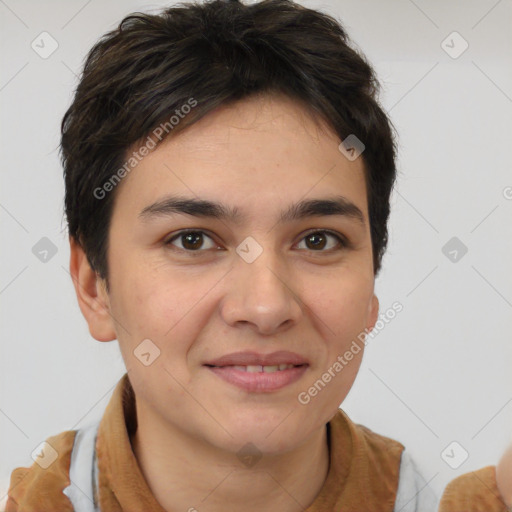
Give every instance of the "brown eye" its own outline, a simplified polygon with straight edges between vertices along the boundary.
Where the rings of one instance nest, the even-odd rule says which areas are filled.
[[[174,241],[181,241],[181,247],[178,245],[177,247],[186,251],[193,252],[201,252],[199,251],[202,247],[204,250],[204,238],[214,241],[207,235],[201,231],[184,231],[174,236],[165,242],[166,245],[174,245]],[[210,247],[205,248],[209,249],[216,246],[213,242]]]
[[[180,232],[176,234],[163,243],[167,246],[172,246],[179,251],[197,255],[209,249],[213,249],[217,246],[213,239],[203,231],[197,230],[189,230]],[[314,252],[322,253],[340,250],[349,247],[349,243],[343,236],[333,232],[322,230],[318,230],[309,232],[299,243],[306,243],[305,249]]]
[[[324,234],[320,233],[314,233],[309,235],[305,238],[308,248],[317,249],[322,249],[325,247],[326,243],[326,237]]]
[[[325,249],[329,242],[328,243],[329,238],[335,239],[338,243],[333,246],[332,245],[327,249],[334,249],[334,250],[346,247],[346,243],[344,239],[340,236],[334,233],[327,231],[315,231],[309,233],[302,239],[306,244],[306,249],[308,249],[317,252],[328,252],[322,249]]]

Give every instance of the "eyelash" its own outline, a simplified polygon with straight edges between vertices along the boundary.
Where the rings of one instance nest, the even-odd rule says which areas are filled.
[[[339,245],[337,248],[326,250],[309,250],[310,252],[317,253],[330,253],[339,251],[345,249],[352,247],[350,243],[345,237],[334,231],[323,229],[325,230],[312,230],[306,233],[300,241],[301,242],[307,237],[313,234],[326,234],[332,236],[338,241]],[[178,232],[164,242],[165,247],[166,246],[172,247],[172,250],[188,253],[189,255],[198,256],[207,251],[203,249],[193,250],[183,249],[172,245],[172,242],[179,238],[192,233],[205,235],[213,241],[213,238],[207,234],[207,232],[200,230],[193,230],[189,229]]]

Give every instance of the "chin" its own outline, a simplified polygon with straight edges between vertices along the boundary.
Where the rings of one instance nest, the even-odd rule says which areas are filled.
[[[235,454],[240,458],[243,454],[262,455],[270,456],[275,455],[280,455],[291,451],[301,444],[302,439],[295,439],[289,436],[267,436],[267,433],[255,432],[249,428],[247,431],[239,433],[230,441],[228,446],[225,446],[225,449]]]
[[[277,454],[282,452],[286,452],[301,444],[309,433],[296,424],[297,418],[292,418],[293,414],[287,419],[289,412],[281,413],[277,418],[274,414],[269,418],[255,417],[250,415],[242,419],[238,417],[235,422],[228,425],[226,422],[226,430],[231,433],[233,437],[229,441],[231,446],[230,450],[234,449],[237,451],[247,443],[251,443],[255,446],[262,452],[269,454]]]

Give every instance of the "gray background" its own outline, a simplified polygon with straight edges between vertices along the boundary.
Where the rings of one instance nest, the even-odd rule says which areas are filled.
[[[376,286],[383,312],[398,300],[404,308],[368,345],[359,376],[343,407],[354,421],[402,442],[412,453],[424,475],[438,494],[455,476],[497,462],[503,449],[512,439],[512,386],[510,371],[512,359],[512,180],[510,143],[512,132],[512,1],[319,1],[301,0],[303,5],[319,8],[341,19],[350,36],[374,65],[384,88],[380,99],[400,133],[399,180],[393,197],[389,248]],[[152,11],[166,3],[135,1],[45,1],[0,0],[0,60],[1,163],[0,220],[2,239],[0,274],[1,327],[0,387],[0,503],[4,503],[11,469],[32,464],[31,452],[49,436],[87,424],[101,416],[114,387],[125,370],[117,342],[97,343],[90,335],[78,307],[68,270],[69,251],[63,215],[63,184],[58,152],[60,121],[69,103],[86,53],[99,36],[116,26],[123,16],[135,10]],[[59,45],[45,60],[30,46],[46,30]],[[43,263],[31,250],[44,236],[51,240],[58,252]],[[442,249],[455,236],[458,254],[445,256]],[[464,42],[455,31],[470,45],[460,56]],[[468,248],[461,258],[460,243]],[[470,455],[460,466],[465,450]]]

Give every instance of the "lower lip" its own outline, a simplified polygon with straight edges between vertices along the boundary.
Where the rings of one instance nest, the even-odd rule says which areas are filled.
[[[300,379],[307,369],[308,365],[303,365],[292,368],[269,373],[261,372],[248,372],[236,369],[230,366],[222,367],[206,367],[227,382],[232,384],[246,391],[253,392],[270,392],[278,390]]]

